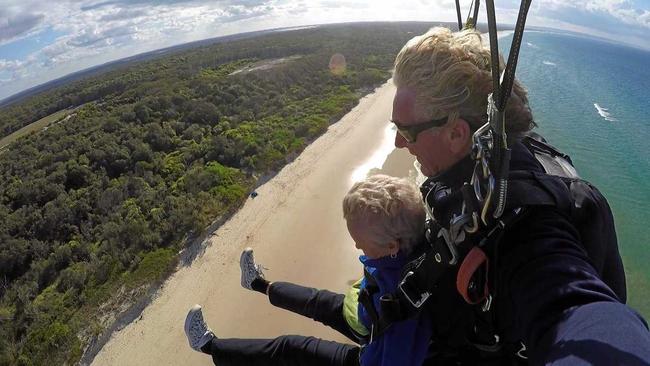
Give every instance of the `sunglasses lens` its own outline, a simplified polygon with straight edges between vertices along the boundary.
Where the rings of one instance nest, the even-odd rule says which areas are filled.
[[[415,141],[415,140],[414,136],[411,135],[409,131],[404,129],[398,128],[398,131],[403,138],[408,142],[410,143],[414,143]]]

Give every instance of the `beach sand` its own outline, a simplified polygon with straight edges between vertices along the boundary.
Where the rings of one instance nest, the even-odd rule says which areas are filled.
[[[266,275],[269,280],[281,280],[342,292],[362,275],[362,268],[358,260],[359,254],[347,232],[341,209],[342,198],[352,184],[352,173],[374,156],[381,147],[387,156],[376,167],[368,166],[373,171],[402,176],[413,174],[413,159],[406,150],[392,151],[388,124],[395,87],[389,82],[361,100],[359,105],[338,122],[332,125],[325,134],[309,145],[299,157],[256,191],[260,194],[255,198],[249,198],[241,210],[210,236],[204,253],[190,264],[181,268],[167,280],[139,319],[115,333],[94,359],[92,365],[212,365],[211,357],[190,349],[183,330],[184,320],[188,309],[195,303],[201,304],[208,324],[219,337],[264,338],[287,334],[310,335],[337,341],[350,342],[346,338],[316,322],[272,306],[264,295],[241,288],[240,283],[239,255],[246,246],[254,247],[257,261],[267,267]]]

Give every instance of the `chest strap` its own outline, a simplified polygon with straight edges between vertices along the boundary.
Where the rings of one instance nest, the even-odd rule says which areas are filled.
[[[430,297],[434,294],[441,278],[450,269],[460,265],[457,281],[457,287],[459,292],[468,303],[473,304],[484,303],[489,294],[487,265],[488,261],[487,256],[483,249],[500,236],[503,232],[514,220],[518,219],[523,210],[516,209],[502,216],[491,231],[487,233],[479,245],[471,248],[466,255],[459,256],[456,244],[450,242],[444,237],[431,238],[427,235],[430,246],[421,254],[405,266],[402,279],[394,292],[382,295],[379,300],[380,306],[377,310],[373,301],[373,296],[379,289],[373,277],[365,271],[366,287],[359,293],[359,302],[366,310],[372,322],[371,339],[381,335],[395,322],[402,321],[417,315]]]

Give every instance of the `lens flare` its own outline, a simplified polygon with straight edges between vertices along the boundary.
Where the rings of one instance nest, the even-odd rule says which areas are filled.
[[[346,62],[345,58],[342,54],[338,53],[336,53],[331,56],[329,63],[329,68],[331,73],[335,75],[341,75],[345,73],[346,67]]]

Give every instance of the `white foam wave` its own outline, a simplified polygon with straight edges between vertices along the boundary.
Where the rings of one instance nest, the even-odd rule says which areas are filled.
[[[364,180],[372,169],[381,169],[388,156],[394,150],[395,128],[392,123],[388,122],[384,130],[384,136],[379,146],[372,156],[354,170],[350,178],[351,182],[356,182]]]
[[[608,108],[601,107],[598,103],[594,103],[594,107],[595,107],[599,115],[608,121],[615,121],[617,120],[613,117],[611,115]]]
[[[514,30],[507,30],[505,31],[499,31],[497,32],[497,36],[499,39],[502,38],[507,37],[514,34]]]
[[[542,63],[546,65],[553,66],[557,66],[557,64],[553,62],[545,60]]]
[[[505,31],[498,31],[497,34],[497,38],[500,39],[504,38],[514,34],[514,31],[512,30],[507,30]],[[489,33],[482,33],[481,36],[484,43],[484,44],[489,45]]]
[[[538,49],[540,48],[536,45],[530,42],[526,42],[527,46],[528,46],[532,48]]]
[[[317,25],[309,25],[305,26],[300,26],[290,27],[275,29],[271,30],[274,32],[282,32],[298,30],[303,30],[308,29],[317,28]]]

